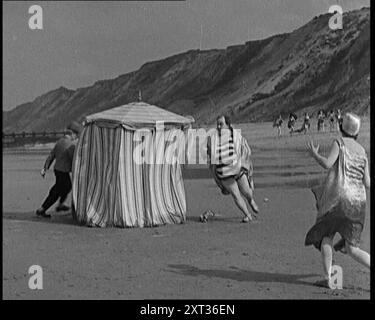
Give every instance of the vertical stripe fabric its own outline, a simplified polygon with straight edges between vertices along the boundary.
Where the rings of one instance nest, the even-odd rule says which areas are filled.
[[[164,157],[172,156],[167,154],[173,148],[165,148],[168,137],[173,136],[176,129],[171,129],[164,131],[164,139],[159,139],[154,130],[150,130],[150,136],[142,142],[134,139],[135,131],[126,129],[122,126],[99,126],[94,123],[89,123],[84,128],[76,148],[73,164],[73,179],[72,194],[77,220],[83,225],[102,227],[148,227],[174,223],[183,223],[186,219],[186,201],[181,169],[179,163],[163,163],[159,164],[137,163],[133,156],[135,149],[143,143],[142,148],[147,151],[155,144],[156,150],[166,150]],[[156,152],[152,152],[149,156],[155,161]]]
[[[218,160],[216,167],[216,171],[219,178],[223,178],[235,175],[239,173],[241,168],[240,156],[237,152],[234,141],[234,133],[233,129],[226,129],[224,130],[217,131],[217,139],[215,139],[216,145],[216,150],[217,154],[215,155]]]

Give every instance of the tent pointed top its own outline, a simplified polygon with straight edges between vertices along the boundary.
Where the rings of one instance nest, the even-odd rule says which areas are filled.
[[[188,125],[194,122],[191,118],[187,118],[156,106],[145,103],[146,102],[139,101],[120,106],[87,116],[85,123],[98,122],[102,122],[117,123],[125,125],[131,128],[152,127],[159,123],[163,123],[166,125]]]

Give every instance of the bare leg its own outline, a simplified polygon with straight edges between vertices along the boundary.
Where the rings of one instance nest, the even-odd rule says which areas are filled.
[[[254,182],[253,179],[250,179],[249,186],[250,184],[250,189],[253,190],[255,190]]]
[[[241,195],[241,194],[236,181],[234,178],[229,178],[222,181],[222,182],[225,187],[231,194],[233,198],[235,203],[245,216],[245,217],[249,217],[251,220],[251,214],[248,209],[245,201]]]
[[[353,259],[369,269],[370,269],[370,255],[366,252],[357,247],[355,247],[351,245],[346,242],[345,244],[346,250],[348,255],[353,258]]]
[[[332,250],[332,245],[333,239],[328,237],[324,237],[321,244],[321,252],[323,267],[325,279],[329,280],[331,275],[332,261],[332,255],[333,257]]]
[[[247,200],[252,209],[255,213],[259,213],[259,209],[254,199],[253,192],[253,190],[249,184],[249,182],[245,174],[241,176],[241,178],[237,180],[237,182],[239,189],[241,193]]]

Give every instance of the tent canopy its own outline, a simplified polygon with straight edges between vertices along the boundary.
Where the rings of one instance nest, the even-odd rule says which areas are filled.
[[[124,125],[127,129],[134,129],[144,127],[154,127],[158,122],[162,122],[167,125],[185,126],[190,124],[195,121],[191,117],[187,118],[150,104],[143,102],[134,102],[129,104],[117,107],[87,116],[85,122],[88,123],[94,122],[98,123],[108,123]]]
[[[137,102],[111,109],[88,116],[83,130],[80,134],[73,162],[73,175],[72,194],[75,211],[74,216],[80,223],[91,226],[108,227],[114,226],[121,227],[147,227],[173,223],[183,223],[186,218],[186,203],[184,187],[180,165],[176,163],[150,164],[140,164],[135,161],[133,155],[141,143],[134,138],[136,128],[155,128],[158,121],[167,124],[165,131],[166,139],[159,139],[154,129],[149,140],[150,144],[143,144],[148,148],[155,146],[156,150],[161,150],[166,155],[170,152],[166,145],[176,130],[183,128],[192,123],[193,119],[184,117],[143,102]]]

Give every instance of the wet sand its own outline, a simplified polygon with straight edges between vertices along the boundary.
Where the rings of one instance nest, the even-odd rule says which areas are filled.
[[[308,157],[304,148],[307,136],[301,135],[289,137],[276,138],[270,124],[240,125],[253,150],[255,173],[256,196],[261,212],[257,221],[251,224],[240,223],[241,215],[230,196],[223,196],[203,166],[185,166],[184,173],[188,211],[186,224],[141,229],[91,228],[77,226],[72,220],[70,213],[52,213],[52,220],[41,220],[33,213],[43,200],[53,182],[53,175],[50,171],[44,181],[38,174],[46,155],[41,151],[30,153],[3,152],[3,299],[370,299],[370,273],[345,255],[335,254],[335,263],[343,267],[344,289],[332,291],[314,286],[314,282],[320,278],[321,272],[320,253],[312,247],[304,247],[304,236],[314,222],[316,213],[313,195],[309,188],[324,176],[324,170]],[[33,291],[28,288],[28,268],[35,263],[43,267],[43,290]],[[370,250],[370,205],[368,201],[366,221],[362,249]],[[314,139],[320,142],[322,151],[327,151],[335,133],[314,134]],[[369,152],[369,127],[365,122],[360,140]],[[199,215],[208,209],[217,214],[206,223],[199,223]]]

